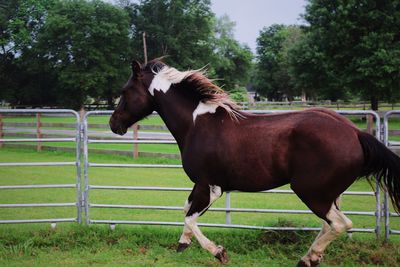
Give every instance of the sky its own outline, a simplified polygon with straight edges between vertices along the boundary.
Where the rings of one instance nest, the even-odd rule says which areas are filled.
[[[231,20],[236,22],[235,33],[235,37],[241,44],[247,44],[255,53],[256,45],[256,40],[263,27],[268,27],[274,24],[283,24],[287,25],[294,24],[304,24],[304,22],[299,15],[305,13],[306,0],[211,0],[212,4],[212,11],[219,17],[225,14],[227,14]]]

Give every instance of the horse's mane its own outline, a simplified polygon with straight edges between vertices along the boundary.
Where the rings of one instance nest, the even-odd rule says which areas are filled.
[[[144,70],[153,72],[155,74],[161,74],[173,84],[186,83],[198,93],[201,101],[205,104],[215,105],[224,109],[229,114],[232,119],[237,120],[244,118],[244,115],[238,111],[239,109],[238,105],[231,99],[227,93],[206,76],[205,68],[197,70],[180,71],[172,67],[167,66],[166,64],[159,60],[155,59],[146,64]]]

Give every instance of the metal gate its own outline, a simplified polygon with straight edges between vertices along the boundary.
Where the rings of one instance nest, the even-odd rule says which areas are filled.
[[[67,138],[4,138],[0,135],[0,143],[40,142],[73,142],[76,149],[75,161],[67,162],[0,162],[0,168],[20,168],[36,166],[61,166],[76,166],[76,171],[73,175],[75,183],[67,184],[44,184],[8,185],[1,185],[0,190],[6,190],[47,189],[51,188],[70,189],[75,189],[76,202],[70,203],[20,203],[0,204],[0,209],[7,208],[21,208],[58,207],[76,207],[76,217],[70,218],[54,218],[32,219],[4,220],[0,220],[0,224],[33,223],[52,223],[53,228],[57,222],[81,222],[81,161],[81,156],[80,117],[78,113],[72,110],[62,109],[55,110],[45,109],[28,109],[22,110],[0,109],[0,117],[4,114],[13,115],[20,114],[39,114],[72,116],[75,120],[75,137]],[[0,183],[2,183],[1,179],[0,175]]]
[[[183,225],[183,222],[149,221],[119,220],[97,220],[92,218],[89,211],[94,208],[144,209],[165,210],[182,210],[182,207],[172,206],[130,205],[100,204],[90,203],[90,193],[94,190],[140,190],[163,191],[173,191],[178,192],[185,191],[190,192],[192,188],[155,187],[149,186],[124,186],[102,185],[94,185],[90,183],[90,178],[88,174],[89,168],[109,167],[132,168],[182,168],[181,165],[140,164],[123,164],[101,163],[89,162],[89,152],[88,148],[89,144],[98,143],[127,143],[132,144],[136,143],[147,144],[172,144],[176,142],[172,141],[148,140],[98,140],[89,138],[88,133],[88,117],[96,115],[110,115],[113,111],[93,111],[87,113],[83,121],[84,145],[84,196],[86,224],[108,224],[112,227],[118,224],[164,225]],[[225,224],[206,223],[198,224],[202,226],[232,228],[272,230],[302,230],[309,231],[318,230],[321,228],[309,227],[282,227],[256,226],[241,224],[232,224],[230,216],[232,212],[255,213],[275,213],[298,214],[311,214],[310,210],[290,210],[268,209],[244,208],[232,208],[230,198],[232,194],[237,194],[237,192],[226,192],[225,208],[210,208],[209,211],[214,211],[225,212]],[[382,211],[381,210],[380,190],[378,185],[375,192],[345,192],[344,195],[374,196],[376,200],[376,208],[371,211],[345,211],[344,214],[351,215],[370,216],[375,217],[375,228],[353,228],[348,232],[367,232],[374,233],[379,237],[381,229],[380,224]],[[375,136],[380,141],[380,119],[378,113],[371,111],[337,111],[343,115],[353,115],[372,116],[375,120]],[[293,194],[293,190],[267,190],[259,193],[270,194]],[[249,111],[249,112],[261,114],[284,112],[289,111]]]
[[[385,113],[384,118],[384,134],[383,139],[386,146],[390,149],[400,149],[400,141],[397,141],[391,140],[390,135],[390,128],[389,121],[390,119],[395,117],[400,118],[400,110],[395,110]],[[389,200],[388,192],[385,192],[384,197],[384,204],[385,232],[385,239],[387,240],[391,234],[395,235],[399,235],[400,234],[400,230],[398,229],[391,229],[390,224],[391,218],[400,217],[400,215],[394,212],[392,212],[390,207]]]
[[[88,118],[97,115],[110,115],[113,111],[93,111],[87,113],[82,124],[78,113],[72,110],[53,110],[35,109],[20,110],[0,109],[0,114],[30,114],[69,115],[75,119],[75,137],[67,138],[4,138],[0,135],[0,144],[7,143],[32,142],[73,142],[75,146],[75,161],[67,162],[0,162],[0,168],[39,166],[76,166],[76,182],[72,184],[46,184],[24,185],[1,185],[0,190],[16,190],[54,188],[75,189],[76,193],[76,201],[72,203],[24,203],[0,204],[0,208],[55,207],[76,207],[76,218],[67,218],[0,220],[0,224],[17,223],[33,223],[48,222],[52,223],[63,222],[81,222],[81,207],[84,207],[85,220],[86,224],[127,224],[162,225],[183,225],[184,222],[148,221],[97,220],[90,216],[90,210],[96,208],[146,209],[159,210],[182,210],[182,206],[123,205],[90,203],[89,193],[95,190],[120,190],[190,192],[192,188],[172,187],[134,186],[97,185],[90,184],[88,168],[106,168],[110,167],[131,168],[183,168],[180,164],[173,165],[157,164],[125,164],[89,162],[89,144],[97,143],[162,144],[176,144],[175,140],[101,140],[89,138],[89,131]],[[316,230],[320,228],[310,227],[281,227],[255,226],[243,224],[232,224],[231,213],[274,213],[297,214],[312,214],[309,210],[262,209],[254,208],[241,208],[231,207],[231,195],[238,192],[226,192],[225,208],[211,208],[210,211],[225,212],[225,223],[202,223],[201,226],[251,229],[278,230]],[[376,192],[345,192],[344,195],[374,196],[376,200],[376,210],[364,211],[344,211],[348,215],[374,216],[376,221],[375,228],[353,228],[350,232],[374,232],[379,237],[381,229],[380,225],[382,213],[385,219],[385,236],[387,240],[390,234],[400,234],[400,230],[390,229],[390,219],[399,215],[390,211],[387,192],[384,196],[384,209],[381,208],[380,186],[376,186]],[[400,142],[389,140],[389,119],[400,114],[400,111],[389,111],[384,118],[384,124],[382,128],[384,133],[383,139],[388,148],[400,147]],[[351,115],[372,116],[375,120],[375,137],[381,141],[381,128],[379,115],[371,111],[337,111],[343,115]],[[84,178],[83,190],[81,190],[81,133],[83,134]],[[259,193],[266,194],[293,194],[292,190],[270,190]],[[289,111],[249,111],[249,112],[261,114],[284,112]]]

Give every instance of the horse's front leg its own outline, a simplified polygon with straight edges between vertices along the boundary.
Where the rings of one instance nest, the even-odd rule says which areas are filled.
[[[177,252],[183,252],[191,243],[191,239],[193,235],[192,231],[189,228],[185,223],[184,227],[183,232],[179,240],[179,244],[177,250]],[[187,214],[191,206],[193,198],[193,193],[195,189],[196,185],[195,185],[184,205],[183,211],[186,217]]]
[[[203,185],[197,184],[192,192],[192,199],[190,207],[185,218],[185,222],[184,235],[186,230],[195,236],[198,241],[203,248],[207,250],[223,263],[227,263],[228,259],[226,250],[221,246],[217,246],[204,235],[201,231],[197,225],[197,221],[198,217],[202,215],[211,205],[214,202],[222,195],[221,187],[214,185]]]

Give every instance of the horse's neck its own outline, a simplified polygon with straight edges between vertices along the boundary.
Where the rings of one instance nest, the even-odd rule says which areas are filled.
[[[157,111],[176,140],[181,151],[185,144],[186,138],[189,132],[194,125],[193,120],[193,112],[196,107],[196,101],[188,99],[183,96],[178,94],[170,93],[165,94],[162,92],[155,91],[155,96],[157,107]]]

